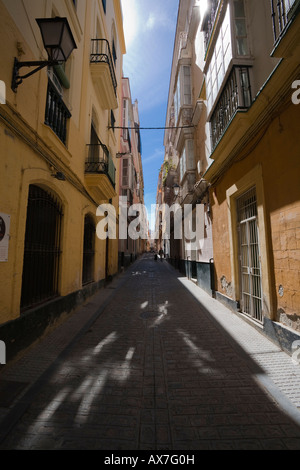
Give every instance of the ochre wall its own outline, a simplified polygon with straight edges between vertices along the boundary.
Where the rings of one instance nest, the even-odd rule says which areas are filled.
[[[264,210],[266,239],[261,239],[260,243],[265,243],[269,258],[271,296],[273,301],[273,311],[269,313],[272,318],[288,323],[295,328],[300,322],[300,295],[299,291],[300,271],[300,143],[298,126],[300,106],[293,105],[290,100],[281,111],[270,122],[239,155],[236,160],[221,179],[211,187],[211,196],[213,216],[213,228],[214,258],[216,273],[216,289],[229,297],[239,300],[239,292],[234,292],[232,266],[230,260],[230,243],[229,234],[230,228],[228,213],[228,202],[226,198],[226,191],[257,165],[261,165],[265,205]],[[262,265],[262,276],[267,276],[266,266]],[[283,286],[283,296],[279,295],[279,285]]]

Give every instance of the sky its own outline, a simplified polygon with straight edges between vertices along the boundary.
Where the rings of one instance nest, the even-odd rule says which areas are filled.
[[[140,127],[165,127],[171,69],[179,0],[121,0],[123,13],[123,19],[126,47],[126,53],[123,59],[123,75],[129,78],[132,101],[138,100]],[[159,171],[164,159],[164,148],[163,144],[164,130],[141,130],[143,174],[144,175],[145,205],[148,211],[149,219],[151,214],[151,204],[156,204],[156,194]]]

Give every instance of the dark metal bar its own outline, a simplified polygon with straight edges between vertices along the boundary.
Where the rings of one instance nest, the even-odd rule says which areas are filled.
[[[16,92],[18,87],[23,81],[25,79],[31,76],[47,66],[52,66],[57,65],[60,63],[57,61],[27,61],[21,62],[16,58],[15,58],[14,62],[12,82],[11,87],[14,92]],[[19,70],[24,67],[36,67],[35,69],[22,76],[19,75]]]
[[[60,260],[60,242],[62,211],[60,203],[51,194],[39,187],[34,185],[30,185],[29,190],[25,242],[22,283],[21,306],[22,310],[29,308],[39,303],[44,302],[58,295],[59,266]]]
[[[272,22],[273,28],[274,42],[276,41],[277,37],[276,20],[276,14],[274,4],[274,0],[271,0],[271,10]]]
[[[71,114],[67,107],[53,85],[49,79],[48,83],[48,87],[46,103],[45,116],[45,122],[55,133],[64,144],[66,144],[66,140],[67,122],[71,115]]]
[[[85,216],[84,231],[84,237],[83,256],[83,260],[82,283],[83,285],[94,281],[94,259],[95,251],[94,247],[95,237],[95,225],[93,221],[89,215]]]
[[[211,0],[211,3],[209,13],[207,17],[205,26],[204,31],[204,33],[205,49],[209,48],[208,47],[212,32],[215,21],[218,8],[219,0]]]

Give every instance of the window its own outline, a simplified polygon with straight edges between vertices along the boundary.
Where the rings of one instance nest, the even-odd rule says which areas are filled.
[[[188,65],[182,65],[179,70],[176,88],[175,90],[174,99],[175,123],[176,124],[178,119],[181,107],[185,105],[191,105],[192,101],[191,88],[191,67]]]
[[[237,212],[239,236],[239,243],[241,287],[241,308],[244,313],[261,322],[262,320],[262,298],[261,275],[260,256],[259,237],[257,219],[257,209],[256,190],[253,188],[237,199]]]
[[[122,161],[122,186],[123,188],[132,189],[134,178],[134,172],[135,170],[130,157],[128,158],[123,158]]]
[[[90,142],[89,149],[89,154],[88,158],[89,162],[99,162],[99,146],[100,148],[98,136],[96,132],[94,125],[92,121],[91,126]]]
[[[222,86],[224,78],[232,58],[232,48],[230,28],[230,22],[229,5],[228,7],[217,38],[216,45],[213,51],[209,67],[208,68],[206,76],[206,84],[208,113],[212,108],[218,93]]]
[[[183,104],[186,105],[190,105],[191,103],[191,71],[190,66],[183,66],[183,85],[184,93]]]
[[[115,118],[114,113],[111,109],[110,122],[110,124],[113,131],[114,131],[115,122]]]
[[[211,125],[212,148],[214,149],[221,138],[226,131],[227,127],[232,119],[233,119],[237,111],[241,109],[248,109],[251,105],[252,99],[249,67],[235,66],[232,70],[222,91],[222,93],[217,103],[210,119]]]
[[[94,258],[95,252],[94,248],[95,240],[95,225],[93,220],[91,216],[87,215],[86,214],[84,224],[84,233],[83,256],[82,281],[83,285],[94,281]]]
[[[131,125],[129,112],[128,107],[129,109],[129,103],[127,99],[124,99],[123,102],[123,140],[125,141],[129,141],[130,143],[131,137]]]
[[[22,283],[21,304],[22,309],[28,308],[39,303],[44,302],[58,295],[58,285],[60,258],[61,253],[60,246],[60,242],[62,215],[62,208],[60,202],[49,192],[36,185],[30,185],[29,190],[26,225],[24,255]]]
[[[180,180],[182,180],[186,172],[186,151],[184,147],[184,149],[180,159]]]
[[[112,54],[115,67],[116,66],[117,56],[116,51],[115,42],[113,39],[112,44]]]
[[[219,1],[220,0],[210,0],[210,3],[206,2],[208,7],[204,14],[206,17],[204,27],[203,29],[204,33],[205,49],[207,49],[209,43],[213,28],[217,12]],[[200,8],[202,8],[202,3],[205,11],[205,2],[200,2]]]
[[[128,175],[129,173],[128,171],[129,167],[128,163],[129,163],[128,159],[123,159],[122,172],[122,185],[124,188],[128,187],[129,179]]]
[[[180,180],[182,181],[188,169],[189,170],[193,170],[195,169],[194,156],[194,141],[191,139],[189,139],[185,141],[185,145],[182,152],[180,160]]]
[[[249,54],[247,36],[247,30],[245,13],[244,0],[234,0],[234,23],[236,40],[237,56],[244,56]]]
[[[71,116],[70,112],[62,99],[62,98],[57,89],[50,79],[48,81],[48,86],[46,103],[45,118],[45,124],[49,126],[64,144],[66,144],[67,130],[67,123]]]

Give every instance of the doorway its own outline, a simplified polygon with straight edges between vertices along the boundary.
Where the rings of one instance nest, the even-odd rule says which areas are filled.
[[[240,280],[240,285],[241,311],[252,318],[257,321],[262,322],[262,294],[261,271],[260,255],[259,236],[259,232],[257,220],[257,206],[256,189],[253,187],[237,199],[237,212],[238,222],[239,244]]]

